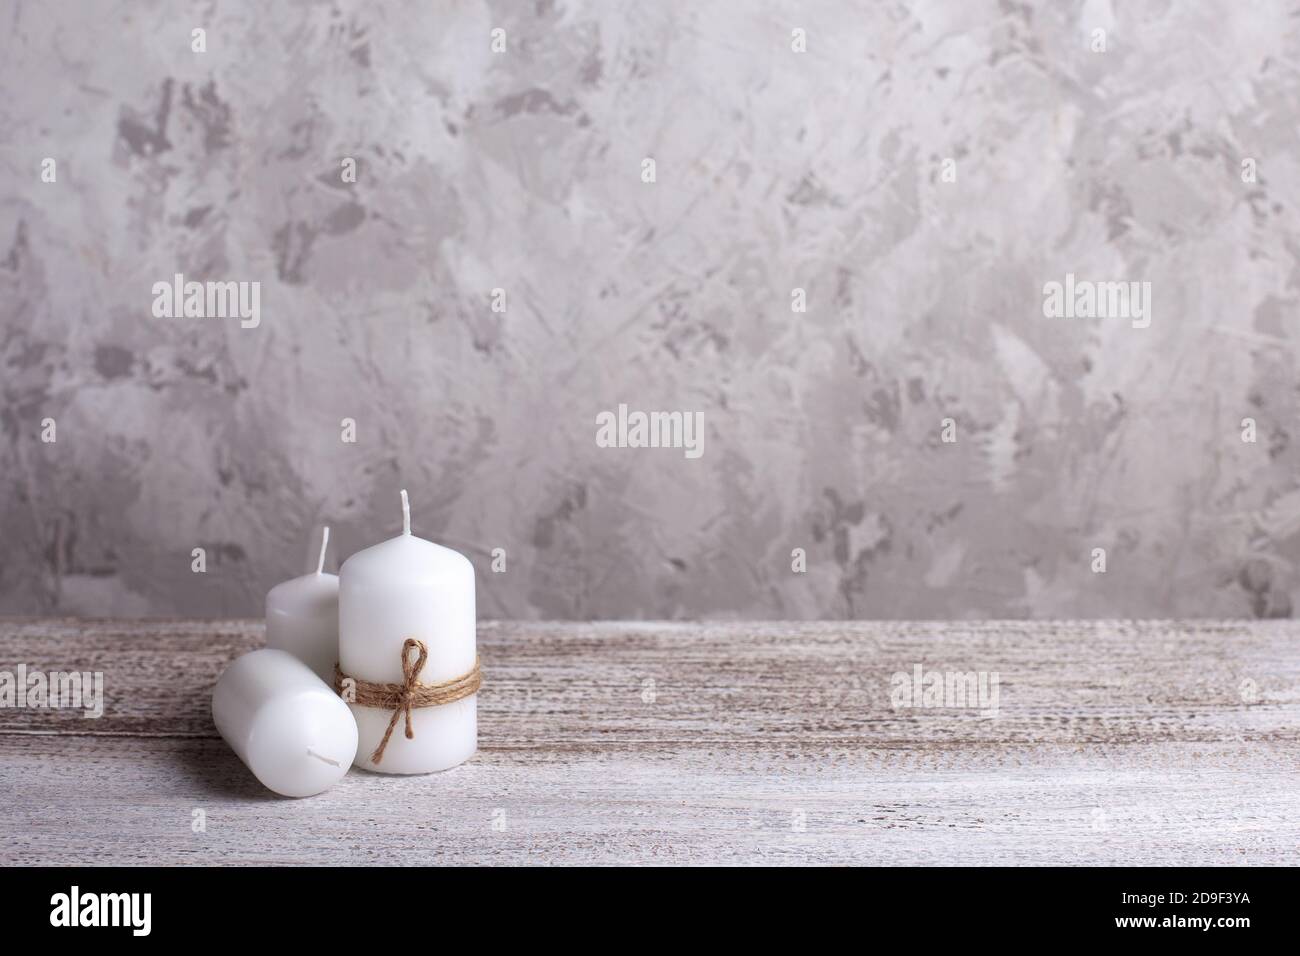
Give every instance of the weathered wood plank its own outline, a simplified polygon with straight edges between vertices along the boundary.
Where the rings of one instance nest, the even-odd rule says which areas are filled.
[[[1300,708],[1300,628],[1289,623],[1192,624],[1087,622],[739,624],[582,624],[485,622],[479,636],[487,683],[479,703],[484,741],[528,746],[589,739],[728,741],[781,737],[862,738],[875,742],[962,739],[992,742],[1170,740],[1297,739]],[[0,711],[0,731],[211,737],[210,691],[222,668],[236,656],[262,644],[260,621],[0,622],[0,671],[25,662],[30,669],[104,671],[106,706],[102,720],[84,720],[79,712],[38,709]],[[890,676],[919,664],[928,669],[999,673],[999,718],[982,720],[973,710],[893,710]],[[1254,695],[1243,694],[1243,681],[1254,681]]]
[[[0,864],[50,863],[599,864],[613,863],[1122,864],[1293,864],[1300,837],[1294,775],[1281,744],[1127,744],[1111,748],[1050,745],[948,748],[929,745],[888,748],[785,742],[779,747],[669,744],[647,751],[591,745],[552,749],[487,747],[461,768],[425,778],[380,777],[357,770],[321,796],[299,801],[278,798],[261,788],[219,740],[158,738],[0,737]],[[205,812],[206,832],[192,832],[195,810]]]
[[[211,739],[210,688],[228,660],[261,643],[261,622],[130,622],[0,621],[0,669],[103,670],[108,704],[100,721],[49,710],[0,710],[0,863],[121,862],[435,862],[1294,863],[1300,840],[1300,627],[1290,623],[1006,622],[995,623],[643,624],[484,623],[479,632],[487,682],[480,699],[480,754],[448,774],[402,779],[354,771],[335,789],[307,801],[282,800],[263,790],[219,740]],[[917,664],[929,669],[999,673],[998,717],[981,718],[974,708],[894,709],[889,676]],[[194,810],[205,812],[207,831],[191,831]]]

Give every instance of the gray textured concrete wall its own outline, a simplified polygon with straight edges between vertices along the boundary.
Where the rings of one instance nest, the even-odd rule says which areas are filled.
[[[480,614],[525,617],[929,617],[1291,614],[1300,593],[1300,506],[1296,304],[1300,289],[1300,11],[1295,3],[698,3],[0,3],[0,482],[0,612],[258,614],[267,587],[303,570],[318,525],[334,525],[336,559],[398,530],[398,487],[411,489],[416,532],[466,552],[480,569]],[[619,407],[702,414],[704,451],[598,447],[596,416]],[[180,273],[188,280],[260,283],[260,321],[156,316],[154,286]],[[1046,317],[1046,285],[1077,280],[1151,283],[1146,315]],[[193,548],[206,550],[207,573],[191,571]],[[490,570],[492,548],[505,548],[506,572]],[[356,443],[342,441],[342,419],[356,420]]]

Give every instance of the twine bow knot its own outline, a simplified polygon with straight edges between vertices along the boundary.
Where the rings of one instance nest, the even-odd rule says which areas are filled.
[[[379,764],[400,718],[405,717],[405,737],[414,740],[412,709],[447,704],[475,694],[481,686],[481,671],[477,656],[472,669],[465,674],[448,681],[432,684],[419,683],[418,678],[428,659],[427,645],[415,638],[407,638],[402,645],[401,660],[403,679],[402,684],[387,684],[354,679],[354,695],[352,702],[358,705],[392,710],[392,715],[382,739],[371,755],[371,763]],[[335,672],[335,689],[341,694],[347,677],[336,663]],[[415,659],[411,655],[412,650],[416,652]]]
[[[399,693],[399,704],[394,710],[383,738],[372,755],[372,762],[377,763],[381,760],[383,753],[401,714],[405,713],[405,738],[414,739],[412,720],[412,703],[417,685],[417,679],[428,658],[427,646],[422,642],[413,638],[407,638],[404,642],[401,655],[402,668],[404,680]],[[410,659],[410,653],[413,649],[419,653],[414,663]]]

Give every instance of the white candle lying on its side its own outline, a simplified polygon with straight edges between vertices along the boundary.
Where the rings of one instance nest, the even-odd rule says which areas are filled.
[[[343,777],[355,758],[358,739],[357,726],[346,704],[301,661],[285,651],[268,648],[247,653],[230,664],[220,677],[213,692],[212,711],[217,730],[263,785],[284,796],[303,797],[320,793]]]
[[[356,680],[395,684],[403,683],[402,655],[404,642],[410,637],[425,643],[429,656],[416,680],[427,685],[459,678],[474,669],[476,660],[475,573],[472,563],[460,553],[411,535],[408,497],[403,489],[403,534],[352,555],[340,569],[339,616],[340,670]],[[394,711],[349,703],[360,733],[355,765],[369,770],[404,775],[446,770],[468,759],[477,749],[477,693],[444,705],[411,708],[413,738],[405,737],[405,715],[399,718],[378,764],[370,759],[389,726]]]
[[[316,571],[278,584],[268,592],[265,604],[266,646],[289,652],[310,666],[323,681],[333,686],[335,664],[338,660],[338,576],[323,571],[330,530],[327,525],[323,530],[321,549]]]

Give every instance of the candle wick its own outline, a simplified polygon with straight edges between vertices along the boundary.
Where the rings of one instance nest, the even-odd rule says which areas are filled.
[[[400,493],[402,505],[403,521],[403,535],[411,535],[409,499],[406,489],[402,489]]]
[[[306,752],[310,756],[332,766],[336,767],[340,766],[339,762],[319,754],[309,747]]]
[[[323,531],[322,540],[316,572],[318,575],[323,573],[326,554],[330,534],[330,530],[329,526],[324,526]]]

